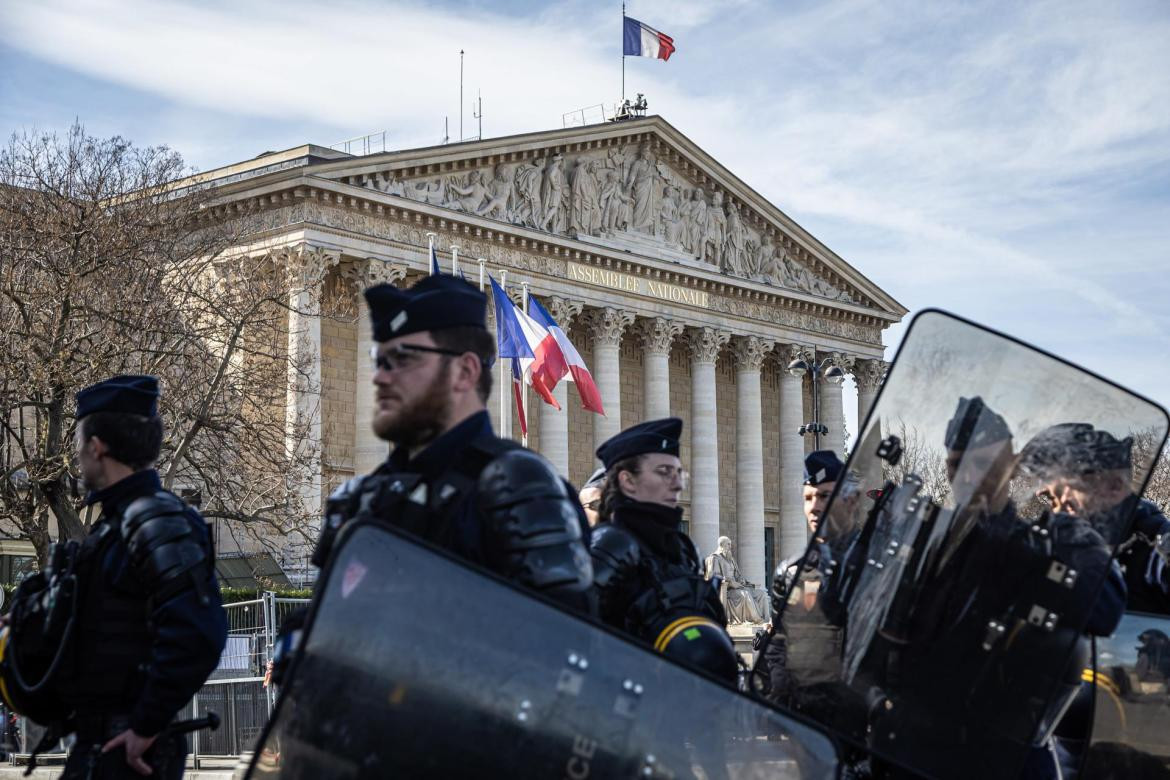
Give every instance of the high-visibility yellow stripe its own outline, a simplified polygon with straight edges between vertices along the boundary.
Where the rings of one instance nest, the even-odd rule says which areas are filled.
[[[1096,676],[1096,684],[1102,688],[1109,696],[1116,708],[1122,730],[1127,729],[1127,720],[1125,708],[1120,695],[1120,690],[1116,683],[1109,677],[1097,671]],[[1094,672],[1090,669],[1084,669],[1082,673],[1082,680],[1090,683],[1094,681]]]
[[[8,643],[10,630],[6,625],[0,632],[0,664],[2,664],[4,659]],[[4,675],[0,673],[0,697],[2,697],[5,704],[9,709],[15,711],[15,708],[11,702]]]
[[[690,628],[705,625],[719,627],[714,622],[706,618],[695,616],[687,616],[676,620],[666,626],[659,635],[654,645],[655,651],[662,652],[669,643],[680,633]]]

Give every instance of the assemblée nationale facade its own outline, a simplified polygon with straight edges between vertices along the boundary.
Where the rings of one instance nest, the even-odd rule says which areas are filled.
[[[677,414],[685,423],[682,458],[692,477],[684,497],[689,531],[703,556],[713,551],[720,534],[732,538],[745,578],[762,583],[769,563],[800,550],[807,538],[801,503],[802,459],[811,442],[796,433],[812,416],[810,383],[784,370],[795,356],[829,358],[857,380],[859,415],[864,415],[884,374],[882,330],[905,315],[905,308],[658,116],[640,119],[362,156],[307,145],[204,174],[224,209],[246,206],[260,217],[262,230],[234,253],[241,260],[264,257],[288,264],[293,283],[289,349],[310,365],[310,384],[290,391],[290,413],[309,417],[322,454],[313,501],[350,476],[371,471],[386,457],[389,447],[369,430],[373,408],[370,328],[363,306],[352,320],[313,316],[314,292],[327,288],[355,296],[375,282],[408,285],[428,271],[428,234],[433,233],[443,270],[449,270],[456,248],[461,270],[475,283],[482,267],[519,299],[523,284],[544,303],[585,359],[601,392],[607,416],[585,412],[568,382],[555,389],[562,411],[530,398],[529,443],[577,485],[595,469],[595,446],[624,427],[645,419]],[[821,420],[831,429],[821,445],[841,451],[844,419],[840,386],[820,383]],[[510,405],[499,403],[499,381],[489,406],[497,430],[520,432]],[[288,548],[285,569],[301,569],[305,550]]]

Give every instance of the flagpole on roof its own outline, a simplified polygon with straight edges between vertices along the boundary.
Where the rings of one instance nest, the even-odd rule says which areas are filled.
[[[459,247],[455,245],[451,245],[452,261],[452,266],[451,275],[456,276],[459,274],[458,257]]]
[[[622,91],[621,98],[624,104],[625,96],[625,73],[624,69],[625,59],[625,54],[624,50],[625,46],[625,28],[626,4],[623,0],[622,7]]]
[[[431,259],[434,257],[434,247],[437,234],[433,232],[427,232],[428,240],[428,245],[427,264],[429,271],[430,276],[434,274],[434,266]]]
[[[477,261],[479,268],[479,288],[480,292],[483,292],[485,288],[486,268],[486,259],[480,257]]]

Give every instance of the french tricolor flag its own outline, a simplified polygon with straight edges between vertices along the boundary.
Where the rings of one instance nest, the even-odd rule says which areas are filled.
[[[589,411],[604,415],[600,393],[585,363],[562,329],[545,309],[534,297],[529,297],[528,317],[547,333],[547,338],[533,348],[535,358],[530,368],[530,378],[534,387],[543,386],[549,393],[562,378],[575,382],[584,408]]]
[[[623,37],[624,47],[624,55],[657,58],[667,60],[675,50],[673,39],[643,23],[628,17],[623,17],[624,23]]]

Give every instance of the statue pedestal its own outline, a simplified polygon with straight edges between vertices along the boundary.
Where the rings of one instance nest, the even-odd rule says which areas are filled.
[[[661,237],[630,231],[622,231],[614,233],[608,233],[602,236],[579,235],[578,240],[607,248],[621,250],[656,259],[672,262],[707,271],[717,270],[713,264],[701,262],[698,258],[677,247],[667,244]]]

